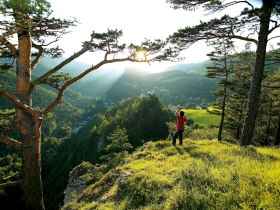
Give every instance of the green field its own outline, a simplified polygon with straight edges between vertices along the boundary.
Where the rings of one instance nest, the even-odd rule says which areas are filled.
[[[205,110],[194,110],[186,109],[185,111],[184,109],[185,115],[187,118],[188,119],[192,119],[194,120],[194,124],[198,124],[200,126],[207,127],[211,126],[215,126],[218,127],[220,122],[220,116],[215,114],[211,114],[209,113]]]

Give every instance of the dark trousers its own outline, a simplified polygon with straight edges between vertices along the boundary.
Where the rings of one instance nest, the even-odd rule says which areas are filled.
[[[183,136],[184,135],[182,135],[184,130],[177,130],[173,136],[173,142],[172,140],[173,145],[176,145],[176,140],[178,136],[179,138],[179,145],[182,145],[183,141],[182,143]]]

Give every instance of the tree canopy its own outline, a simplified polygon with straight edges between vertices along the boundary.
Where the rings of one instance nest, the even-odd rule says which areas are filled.
[[[173,59],[178,55],[178,51],[168,46],[168,42],[159,40],[152,41],[146,40],[140,44],[122,44],[119,40],[122,35],[122,31],[117,29],[112,30],[108,29],[106,32],[100,33],[93,31],[88,40],[83,42],[80,50],[67,58],[41,76],[36,78],[31,77],[33,71],[44,55],[49,55],[53,57],[57,57],[62,56],[64,50],[57,46],[53,47],[60,39],[64,35],[69,32],[70,28],[76,26],[77,22],[75,18],[67,19],[63,19],[52,17],[51,4],[45,0],[0,0],[0,13],[1,17],[0,24],[0,56],[6,60],[0,65],[2,73],[12,73],[16,75],[14,83],[14,91],[11,91],[4,86],[0,86],[0,96],[5,98],[15,109],[15,119],[19,134],[19,139],[14,139],[7,135],[0,135],[0,142],[8,145],[20,150],[22,155],[23,163],[22,183],[25,202],[27,209],[44,209],[41,176],[41,128],[43,121],[49,113],[53,111],[61,101],[65,91],[69,86],[105,64],[128,61],[135,62],[149,62]],[[98,52],[103,54],[103,59],[93,65],[76,76],[71,77],[66,73],[59,73],[60,69],[86,52]],[[48,85],[58,90],[55,99],[51,101],[44,107],[37,108],[32,105],[33,92],[38,86],[43,84]],[[145,55],[139,60],[138,53]]]
[[[204,40],[206,41],[223,38],[236,39],[254,43],[256,44],[256,49],[255,68],[251,84],[250,91],[248,98],[247,114],[246,114],[240,141],[241,145],[247,145],[251,143],[255,127],[260,97],[261,86],[264,70],[267,45],[269,41],[280,37],[275,33],[280,26],[279,22],[280,4],[278,0],[263,0],[260,8],[256,7],[248,1],[238,1],[232,0],[228,1],[216,0],[166,0],[175,9],[182,8],[189,11],[193,11],[199,7],[202,7],[212,15],[218,12],[228,9],[240,4],[244,5],[244,8],[239,15],[232,17],[225,15],[219,18],[214,18],[207,22],[201,22],[198,25],[190,27],[188,26],[179,30],[170,36],[169,40],[183,50],[198,41]]]

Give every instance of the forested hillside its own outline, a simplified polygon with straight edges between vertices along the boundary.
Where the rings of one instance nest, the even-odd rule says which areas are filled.
[[[43,173],[43,177],[45,188],[45,193],[47,205],[50,209],[55,209],[59,203],[61,203],[63,199],[63,191],[65,190],[68,175],[72,168],[84,161],[89,161],[93,163],[98,163],[101,155],[105,154],[105,148],[108,143],[108,136],[116,131],[118,128],[126,130],[126,134],[128,139],[128,143],[132,145],[132,150],[137,147],[143,144],[144,142],[167,138],[168,134],[168,127],[166,123],[174,120],[172,113],[159,102],[158,98],[154,95],[147,95],[149,96],[126,99],[118,103],[113,107],[102,114],[100,114],[93,119],[93,121],[70,138],[62,141],[54,138],[50,138],[44,142],[42,149]]]
[[[215,101],[216,97],[209,93],[217,88],[215,80],[211,80],[207,78],[203,75],[196,73],[195,69],[195,65],[193,65],[194,70],[192,73],[183,70],[188,65],[181,65],[184,67],[180,70],[173,70],[167,71],[160,73],[148,73],[144,71],[137,69],[127,69],[120,79],[115,82],[106,94],[106,97],[114,102],[128,97],[133,97],[138,96],[142,94],[152,93],[157,95],[162,103],[166,105],[171,104],[179,104],[184,105],[187,103],[201,103],[202,99],[206,99],[209,103]],[[205,67],[201,70],[206,71]],[[195,64],[198,66],[200,64]]]
[[[78,93],[72,90],[68,90],[65,94],[63,101],[54,111],[54,113],[47,118],[43,127],[43,134],[47,136],[53,135],[56,129],[58,131],[63,125],[67,125],[71,127],[74,123],[83,119],[83,114],[90,104],[95,103],[91,98],[85,97]],[[34,90],[33,103],[35,107],[41,108],[49,104],[55,98],[57,90],[46,86],[39,86]],[[8,90],[14,91],[14,87],[15,75],[11,74],[0,74],[0,80],[1,84],[5,86]],[[11,105],[2,97],[0,97],[0,105],[1,109],[11,109]]]
[[[205,74],[207,70],[207,66],[210,65],[210,61],[204,61],[206,62],[187,64],[175,64],[163,69],[161,73],[153,73],[149,72],[144,68],[127,67],[123,69],[117,66],[115,67],[105,67],[93,72],[85,78],[72,85],[70,91],[66,91],[66,96],[73,92],[85,97],[96,98],[106,98],[110,101],[115,103],[128,97],[134,97],[139,96],[142,94],[155,93],[163,104],[179,104],[184,105],[187,103],[193,103],[197,104],[201,103],[202,99],[207,99],[208,102],[213,102],[217,98],[210,93],[217,88],[216,81],[205,78]],[[60,62],[64,60],[61,58],[54,59],[47,56],[46,55],[33,71],[33,77],[38,77],[45,73],[50,69],[55,67]],[[89,67],[89,65],[81,62],[76,61],[64,67],[60,72],[67,72],[72,76],[76,75]],[[75,96],[72,100],[76,101]],[[71,99],[69,96],[66,100]]]

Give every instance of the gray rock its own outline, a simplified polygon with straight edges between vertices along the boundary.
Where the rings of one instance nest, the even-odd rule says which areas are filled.
[[[77,166],[70,172],[67,186],[65,191],[64,204],[65,204],[71,201],[83,192],[87,187],[88,186],[86,182],[81,176],[82,176],[88,173],[93,173],[95,167],[91,163],[85,162],[83,162],[83,163]]]

